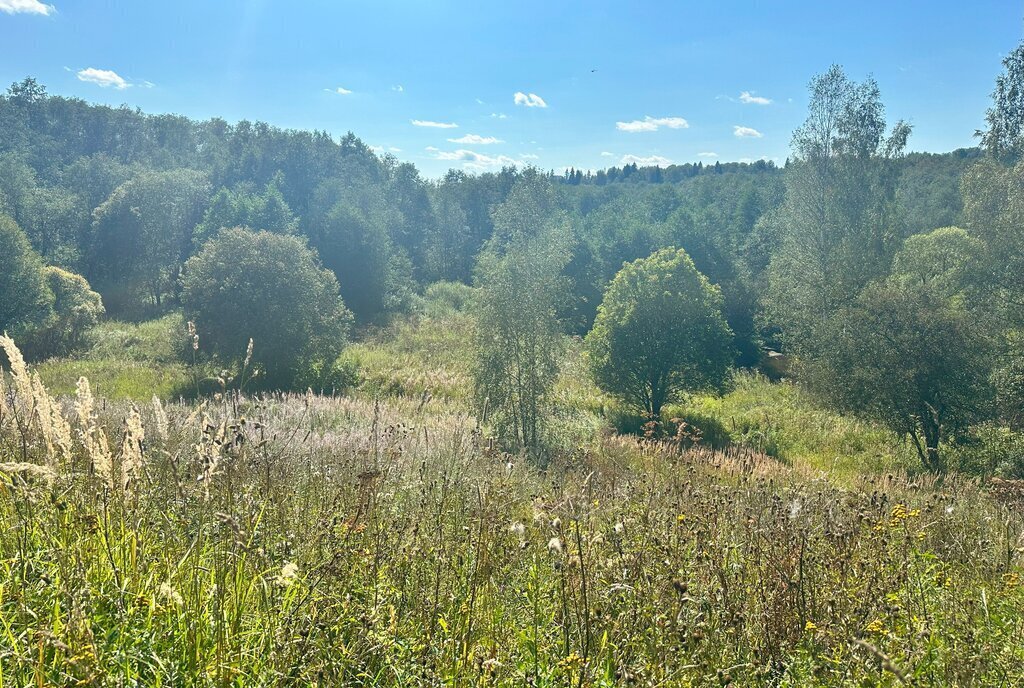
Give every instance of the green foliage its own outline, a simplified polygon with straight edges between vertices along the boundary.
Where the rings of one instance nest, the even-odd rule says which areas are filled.
[[[950,466],[960,472],[971,475],[990,476],[1014,480],[1024,480],[1024,433],[992,422],[985,422],[972,427],[967,435],[957,444],[950,447],[948,451]]]
[[[0,334],[6,332],[14,336],[18,336],[47,321],[53,314],[54,295],[44,277],[42,260],[32,247],[24,233],[11,218],[0,214]]]
[[[90,332],[105,312],[100,295],[92,290],[84,277],[53,266],[48,266],[43,269],[43,277],[54,298],[52,315],[31,329],[25,340],[25,350],[34,358],[64,355],[83,348]]]
[[[358,319],[369,322],[378,319],[387,313],[404,310],[408,305],[412,292],[412,268],[407,256],[396,249],[388,230],[401,217],[386,201],[381,189],[367,180],[356,177],[348,180],[327,180],[315,191],[311,217],[307,223],[311,246],[317,250],[325,266],[335,273],[340,285],[342,297]]]
[[[240,227],[256,230],[263,230],[288,234],[297,232],[298,224],[279,188],[280,180],[276,178],[257,194],[241,187],[231,190],[223,188],[214,195],[205,211],[202,220],[193,230],[193,239],[196,245],[200,246],[223,228]]]
[[[985,251],[979,283],[984,298],[1007,325],[1019,329],[1024,327],[1024,234],[1019,230],[1024,224],[1024,160],[1010,166],[989,157],[967,170],[963,179],[964,215],[967,229],[984,243]]]
[[[474,394],[478,411],[485,422],[489,421],[503,441],[513,450],[527,450],[535,454],[542,448],[544,413],[558,370],[564,339],[556,313],[565,288],[562,273],[569,259],[571,239],[566,224],[546,220],[545,205],[550,202],[550,190],[534,178],[514,188],[507,201],[495,210],[495,238],[478,261],[476,283],[480,291],[475,305],[476,325],[476,360],[473,368]]]
[[[993,348],[972,314],[940,291],[890,280],[869,285],[855,305],[842,314],[842,330],[834,333],[835,346],[828,361],[819,362],[820,387],[843,408],[866,415],[911,438],[925,467],[938,473],[946,469],[940,450],[941,445],[966,430],[969,425],[986,417],[986,406],[992,395],[989,380]]]
[[[715,388],[723,382],[732,358],[732,334],[721,315],[722,293],[698,272],[692,261],[682,249],[662,249],[649,257],[627,264],[616,276],[606,291],[593,328],[587,338],[587,353],[595,380],[600,388],[654,418],[658,418],[664,404],[677,400],[684,392]]]
[[[202,352],[211,353],[223,361],[237,361],[247,355],[247,341],[254,340],[251,363],[261,369],[261,384],[272,387],[287,387],[299,380],[304,370],[319,361],[334,361],[344,345],[350,316],[338,294],[338,285],[333,275],[321,267],[314,253],[299,238],[237,229],[223,230],[185,265],[182,299],[187,319],[195,322]]]
[[[93,230],[94,234],[89,274],[93,284],[99,285],[109,308],[115,310],[106,292],[109,286],[120,286],[132,290],[141,289],[156,307],[160,307],[165,294],[176,289],[181,265],[188,256],[193,229],[201,216],[209,194],[209,184],[205,174],[191,170],[173,170],[164,172],[147,171],[139,174],[117,188],[105,202],[94,211]],[[139,305],[129,292],[130,303],[124,306],[118,303],[118,309]]]
[[[841,68],[835,65],[826,73],[815,77],[810,84],[811,98],[807,120],[793,135],[794,160],[787,169],[785,202],[774,218],[779,244],[771,259],[766,307],[769,321],[780,328],[788,350],[813,359],[822,355],[820,348],[828,339],[832,316],[854,300],[868,282],[887,273],[893,255],[902,241],[902,220],[896,199],[897,177],[894,161],[904,150],[910,127],[899,121],[885,139],[886,122],[877,84],[870,78],[859,84],[848,79]]]
[[[1006,160],[1018,160],[1024,152],[1024,41],[1003,60],[1005,71],[998,76],[995,89],[992,95],[993,104],[986,114],[987,130],[977,133],[981,136],[982,144],[994,157]]]
[[[695,419],[697,427],[702,427],[699,418],[708,418],[724,427],[729,435],[728,445],[766,454],[795,467],[824,471],[838,479],[856,479],[861,475],[911,470],[921,463],[909,444],[895,443],[890,429],[870,421],[840,414],[801,386],[791,382],[774,383],[762,376],[748,373],[736,373],[731,381],[727,392],[722,395],[693,395],[684,406],[667,406],[663,412],[663,422],[675,417]]]
[[[121,682],[171,686],[311,684],[556,686],[671,685],[894,686],[899,681],[953,686],[1019,684],[1024,678],[1019,634],[1024,568],[1016,545],[1024,522],[1016,505],[969,480],[903,476],[899,471],[838,482],[816,470],[791,469],[761,455],[690,450],[616,437],[600,438],[543,470],[494,452],[476,436],[472,417],[412,400],[375,401],[301,394],[156,405],[94,401],[94,419],[65,415],[74,432],[67,458],[48,466],[46,441],[23,443],[10,415],[0,420],[0,449],[26,452],[0,466],[0,522],[19,526],[0,529],[0,628],[4,628],[3,680],[13,685]],[[102,431],[111,440],[109,456],[81,441]],[[20,410],[26,405],[6,387],[4,396]],[[778,395],[795,395],[792,386],[776,386]]]

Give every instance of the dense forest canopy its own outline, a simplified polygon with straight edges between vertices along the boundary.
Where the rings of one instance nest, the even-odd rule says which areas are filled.
[[[304,236],[338,278],[344,299],[362,323],[375,321],[408,307],[411,293],[424,284],[439,280],[470,282],[477,255],[494,231],[492,212],[522,177],[539,175],[554,186],[553,205],[570,217],[576,242],[567,273],[573,287],[563,315],[575,332],[585,333],[593,319],[601,291],[622,265],[668,245],[685,248],[702,272],[724,289],[730,324],[740,338],[741,361],[749,363],[757,356],[752,316],[773,239],[756,222],[782,204],[784,171],[770,162],[672,165],[666,168],[628,165],[595,172],[572,170],[560,174],[513,168],[477,175],[454,171],[437,180],[424,180],[413,165],[375,154],[351,132],[338,140],[324,132],[284,130],[259,122],[202,121],[89,104],[81,100],[47,95],[43,86],[28,78],[12,86],[0,100],[0,206],[17,223],[46,262],[81,273],[102,293],[112,315],[135,317],[155,311],[176,298],[178,273],[185,260],[222,227],[236,226]],[[957,224],[961,214],[959,176],[980,153],[973,149],[944,154],[912,154],[900,159],[899,200],[915,231]]]

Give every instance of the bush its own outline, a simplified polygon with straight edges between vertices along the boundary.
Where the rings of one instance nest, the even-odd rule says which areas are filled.
[[[350,316],[339,295],[338,283],[333,274],[322,268],[315,253],[300,238],[234,228],[223,230],[186,263],[182,297],[186,317],[195,323],[200,353],[211,354],[224,364],[238,361],[247,354],[247,344],[252,338],[251,364],[261,371],[256,383],[263,387],[284,388],[295,386],[316,364],[337,359],[345,343]]]
[[[459,282],[440,281],[430,284],[425,290],[423,298],[424,303],[423,310],[425,315],[433,318],[444,317],[452,313],[464,311],[471,303],[475,294],[474,288]]]
[[[84,277],[53,266],[48,266],[42,269],[43,278],[54,297],[52,314],[42,323],[31,329],[25,339],[24,349],[35,359],[68,354],[85,346],[88,333],[98,322],[105,311],[100,295],[91,289],[89,283]]]
[[[308,388],[321,393],[344,393],[358,387],[362,380],[362,373],[357,362],[348,357],[342,355],[329,364],[323,361],[315,361],[310,367],[301,380],[301,384]]]
[[[993,423],[983,423],[971,428],[969,434],[958,443],[948,448],[952,467],[959,471],[975,475],[994,476],[1006,479],[1024,479],[1024,434]]]

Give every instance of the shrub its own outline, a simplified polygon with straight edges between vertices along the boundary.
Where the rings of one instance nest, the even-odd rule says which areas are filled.
[[[336,360],[344,344],[351,316],[339,296],[338,282],[332,273],[322,268],[315,253],[299,238],[235,228],[222,231],[186,263],[182,297],[186,317],[195,324],[199,340],[199,350],[213,355],[223,362],[236,362],[246,355],[249,339],[254,340],[250,363],[260,371],[261,386],[282,388],[301,383],[303,375],[319,362]]]
[[[91,289],[89,283],[84,277],[53,266],[46,266],[41,273],[54,298],[52,314],[42,323],[31,329],[25,339],[25,349],[35,358],[63,355],[82,348],[85,344],[87,335],[104,313],[104,308],[100,295]]]

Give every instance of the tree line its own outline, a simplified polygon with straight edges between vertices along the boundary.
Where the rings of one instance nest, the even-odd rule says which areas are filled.
[[[1018,428],[1022,382],[1020,330],[1024,299],[1020,205],[1022,50],[1016,49],[999,78],[980,147],[946,154],[906,154],[910,126],[887,123],[877,83],[851,80],[838,66],[813,79],[807,122],[794,133],[791,157],[782,168],[770,163],[613,168],[597,173],[544,173],[531,167],[470,176],[455,170],[436,181],[424,180],[413,165],[375,154],[352,133],[336,140],[326,133],[284,130],[261,123],[192,120],[50,96],[31,77],[12,86],[0,102],[0,238],[4,244],[0,329],[23,335],[36,358],[72,351],[98,317],[143,318],[181,307],[195,323],[196,335],[222,360],[241,360],[251,336],[268,386],[287,386],[331,376],[348,331],[412,311],[425,285],[444,280],[474,285],[478,360],[475,372],[479,410],[518,448],[541,444],[546,403],[566,334],[582,335],[595,381],[610,394],[652,416],[688,390],[721,386],[732,366],[755,366],[768,346],[795,356],[801,380],[834,406],[882,421],[914,442],[927,468],[943,470],[941,446],[967,438],[985,422]]]

